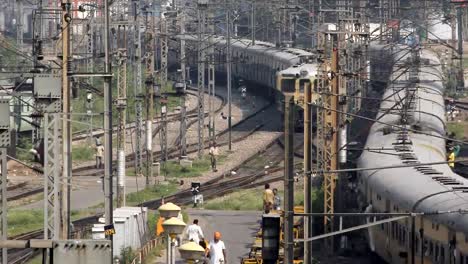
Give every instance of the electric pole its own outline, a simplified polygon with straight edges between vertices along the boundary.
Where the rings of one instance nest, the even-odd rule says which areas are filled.
[[[214,105],[215,89],[215,74],[214,55],[215,49],[213,43],[214,27],[213,16],[213,12],[209,12],[210,16],[209,27],[208,25],[209,30],[208,35],[209,33],[209,46],[208,53],[209,51],[208,59],[209,57],[208,74],[208,81],[209,103],[209,137],[212,144],[215,140],[215,134],[216,136],[215,127]]]
[[[167,59],[168,51],[168,17],[162,17],[162,12],[161,14],[160,21],[161,31],[160,38],[161,50],[160,48],[161,54],[161,66],[160,73],[159,71],[160,76],[161,84],[160,82],[161,88],[165,86],[167,81],[167,77],[168,57]]]
[[[123,47],[119,47],[117,51],[118,65],[117,81],[118,93],[116,103],[116,107],[118,111],[119,125],[118,123],[117,144],[118,166],[117,208],[125,206],[125,197],[126,193],[125,186],[126,162],[126,115],[127,93],[127,77],[126,79],[127,71],[127,51],[126,47],[127,43],[126,34],[126,26],[119,25],[117,33],[117,45],[123,45]],[[121,28],[123,28],[123,33],[121,32]]]
[[[105,72],[106,76],[104,79],[104,157],[104,185],[105,207],[105,224],[109,225],[113,224],[113,178],[112,171],[112,135],[113,131],[112,122],[112,76],[110,52],[109,11],[109,0],[104,0],[104,42],[105,64]],[[112,236],[106,236],[110,239],[112,244]],[[112,250],[112,245],[111,246],[111,252]]]
[[[255,45],[256,23],[256,8],[255,3],[256,5],[256,0],[253,0],[251,4],[252,5],[251,12],[251,37],[252,45]]]
[[[225,0],[227,1],[226,6],[227,6],[226,11],[226,27],[227,32],[226,51],[226,62],[227,84],[227,90],[228,96],[227,94],[228,104],[228,150],[231,151],[232,149],[232,109],[231,105],[232,101],[231,95],[232,91],[231,92],[232,86],[231,82],[232,76],[232,65],[231,42],[231,23],[230,4],[230,0]]]
[[[293,227],[294,217],[294,98],[291,96],[285,96],[285,108],[284,115],[285,129],[284,133],[285,147],[284,170],[284,203],[285,207],[284,214],[284,263],[293,263],[294,255]]]
[[[134,35],[135,55],[133,67],[133,80],[135,99],[135,113],[136,123],[135,127],[136,131],[135,136],[136,134],[135,163],[135,174],[138,176],[142,175],[142,167],[143,158],[142,156],[143,152],[142,147],[143,107],[142,102],[143,102],[142,79],[142,66],[141,33],[140,26],[141,16],[139,2],[138,0],[133,0],[134,12]]]
[[[7,216],[8,212],[7,195],[8,174],[7,165],[7,150],[11,143],[10,135],[10,103],[8,99],[1,99],[0,102],[0,170],[0,189],[1,195],[0,204],[0,219],[1,223],[0,228],[0,239],[4,241],[8,240],[8,223]],[[1,263],[8,263],[7,248],[2,248]]]
[[[147,101],[146,108],[146,118],[147,116],[146,125],[146,187],[149,187],[150,181],[150,177],[152,180],[153,174],[153,165],[152,138],[153,132],[152,125],[153,121],[154,103],[154,62],[155,34],[154,29],[155,31],[154,19],[152,11],[147,10],[146,15],[146,47],[145,62],[146,78],[145,82],[146,86]],[[147,17],[150,12],[152,13],[151,17]]]
[[[312,144],[311,140],[312,138],[311,115],[311,108],[310,103],[312,102],[311,97],[312,91],[310,83],[305,83],[304,86],[304,174],[305,172],[304,181],[304,213],[312,213],[312,175],[311,171],[312,161]],[[312,242],[307,240],[304,244],[304,264],[312,264]],[[312,237],[312,217],[306,216],[304,219],[304,238],[307,239]]]
[[[160,38],[161,48],[161,68],[159,72],[160,88],[166,86],[167,82],[167,71],[168,39],[168,18],[166,15],[163,19],[161,12],[160,22],[161,30]],[[160,102],[161,110],[160,138],[161,152],[161,162],[166,162],[168,157],[167,134],[167,98],[162,98],[158,101]]]
[[[464,89],[464,77],[463,56],[463,10],[461,6],[456,7],[457,12],[458,36],[457,35],[458,45],[459,65],[459,75],[457,85],[457,90],[461,90]]]
[[[19,51],[22,51],[23,45],[23,37],[24,33],[23,22],[23,0],[16,0],[16,19],[17,39],[17,49],[18,47]],[[19,64],[16,66],[20,66]]]
[[[198,0],[198,59],[198,118],[198,158],[202,158],[204,150],[204,103],[205,81],[205,65],[206,57],[204,37],[205,35],[206,13],[208,5],[208,0]]]
[[[184,158],[187,154],[186,143],[186,128],[187,130],[186,123],[186,92],[187,78],[191,79],[190,76],[186,74],[186,61],[185,42],[184,38],[185,32],[185,15],[186,14],[182,13],[180,19],[180,34],[183,36],[180,40],[180,45],[181,67],[181,81],[183,85],[183,94],[181,97],[181,110],[180,133],[180,145],[181,143],[180,156]]]
[[[63,113],[62,118],[62,165],[61,206],[61,212],[62,216],[60,238],[63,239],[68,239],[70,234],[69,230],[70,224],[70,194],[71,172],[71,141],[70,110],[70,81],[68,77],[68,71],[72,65],[69,65],[70,51],[70,39],[71,17],[70,11],[71,9],[71,4],[69,0],[62,0],[62,49],[62,109]]]

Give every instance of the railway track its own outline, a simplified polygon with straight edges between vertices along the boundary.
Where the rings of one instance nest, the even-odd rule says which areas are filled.
[[[268,182],[280,181],[284,176],[271,176],[270,174],[284,170],[279,165],[283,158],[283,148],[277,139],[240,165],[235,168],[237,175],[227,178],[220,176],[206,182],[202,184],[202,189],[205,199],[210,199],[242,189],[254,188],[263,185]],[[18,264],[23,263],[40,252],[29,249],[15,249],[9,251],[9,263]],[[180,205],[188,205],[192,203],[192,195],[190,190],[186,189],[168,196],[164,198],[166,202],[168,201],[176,203]],[[95,215],[80,219],[73,222],[75,229],[82,229],[98,221],[102,214]],[[41,239],[43,236],[43,230],[38,230],[10,238],[12,239],[21,239],[25,240],[32,239]],[[160,206],[162,198],[150,201],[145,201],[137,206],[143,206],[155,210]],[[259,153],[263,154],[267,153],[270,158],[268,163],[269,168],[265,170],[265,164],[255,160]]]
[[[89,137],[89,131],[85,131],[81,130],[83,131],[78,131],[73,133],[73,136],[72,141],[76,141],[85,139]],[[170,122],[180,120],[180,114],[178,113],[172,113],[167,115],[167,121]],[[105,132],[101,129],[96,129],[92,131],[92,136],[102,136]],[[192,95],[197,96],[197,89],[192,87],[187,87],[187,93]],[[196,115],[197,109],[198,108],[195,108],[188,111],[187,112],[187,117],[193,116]],[[135,122],[126,125],[127,130],[128,129],[134,129],[136,126]],[[220,99],[221,99],[224,105],[225,105],[225,98],[221,96],[217,95],[215,96]],[[160,121],[161,117],[155,117],[153,123]],[[113,129],[115,131],[117,130],[117,126],[114,126]],[[155,133],[153,133],[154,137]]]
[[[36,255],[43,252],[29,248],[23,249],[8,249],[8,264],[21,264],[26,263],[30,259]],[[73,238],[74,237],[81,232],[88,230],[90,225],[97,222],[99,218],[103,214],[98,214],[93,216],[85,217],[72,222],[75,230],[72,234]],[[36,230],[8,238],[10,239],[20,240],[41,239],[44,237],[44,232],[41,228],[41,230]]]
[[[270,148],[275,145],[277,159],[269,163],[270,167],[266,172],[264,166],[239,165],[236,169],[238,173],[237,176],[226,179],[221,176],[204,183],[203,188],[206,199],[208,199],[244,188],[250,188],[264,184],[265,179],[268,181],[276,181],[281,179],[281,177],[269,177],[262,180],[265,176],[269,176],[269,173],[280,171],[283,168],[276,166],[282,158],[280,151],[282,147],[276,142],[260,152],[271,152]],[[268,116],[271,116],[271,109],[275,108],[271,105],[267,105],[253,113],[232,127],[232,138],[234,143],[242,140],[251,135],[263,127],[269,120]],[[16,250],[9,250],[9,263],[23,263],[40,252],[36,252],[30,249]],[[172,201],[182,205],[191,204],[191,192],[188,190],[184,190],[164,198],[168,201]],[[97,222],[98,218],[103,214],[98,214],[72,222],[76,228],[86,226]],[[43,230],[37,230],[29,233],[14,237],[13,239],[39,239],[43,237]],[[217,135],[217,141],[220,146],[228,144],[228,131],[225,130]],[[145,202],[138,206],[147,206],[151,209],[158,209],[161,199]],[[174,145],[169,151],[169,157],[178,157],[178,152],[177,145]],[[189,153],[197,152],[197,144],[192,144],[188,144],[187,149]],[[96,174],[101,172],[92,168],[87,170],[89,172],[93,170]],[[248,164],[253,161],[253,157],[244,163]],[[86,168],[81,171],[86,173]],[[190,122],[195,123],[196,119]],[[260,168],[261,172],[257,172]],[[159,155],[159,152],[154,153]],[[77,170],[74,170],[75,175]]]
[[[233,143],[241,141],[248,137],[263,127],[268,119],[265,119],[263,115],[259,118],[259,114],[270,109],[274,110],[273,104],[270,104],[261,108],[240,121],[236,124],[232,126]],[[102,175],[103,169],[97,169],[92,165],[75,168],[72,173],[77,176],[93,176]],[[228,131],[227,129],[220,132],[217,136],[217,146],[223,146],[228,144]],[[168,158],[171,159],[179,157],[178,148],[180,143],[172,146],[168,150]],[[187,146],[187,155],[198,151],[198,143],[189,143]],[[127,156],[127,167],[133,167],[132,163],[134,156],[132,153]],[[161,152],[156,150],[153,154],[156,160],[160,158]],[[204,141],[205,148],[209,148],[210,138]],[[115,160],[113,164],[117,164]],[[196,120],[191,123],[196,123]]]

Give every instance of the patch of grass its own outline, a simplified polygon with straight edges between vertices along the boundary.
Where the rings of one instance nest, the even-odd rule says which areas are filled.
[[[87,145],[81,145],[79,146],[73,146],[72,151],[72,160],[75,161],[83,161],[92,160],[94,157],[95,152],[93,146]]]
[[[248,190],[244,190],[232,193],[222,197],[216,198],[212,200],[207,201],[204,206],[205,209],[214,210],[228,210],[251,211],[261,211],[263,207],[263,199],[262,201],[263,189],[250,189]],[[312,192],[312,200],[313,208],[314,212],[323,212],[323,192],[320,190]],[[304,205],[304,199],[303,192],[299,191],[296,191],[294,196],[295,204],[298,205]],[[281,196],[282,200],[282,209],[284,202],[283,191],[279,191],[279,195]]]
[[[9,210],[7,218],[8,218],[8,235],[13,236],[32,231],[40,229],[43,227],[43,210]]]
[[[262,200],[262,192],[258,189],[251,189],[232,193],[222,197],[216,198],[212,200],[205,202],[204,207],[205,209],[214,210],[240,210],[245,211],[249,210],[252,211],[258,211],[262,210],[263,203]]]
[[[152,200],[166,196],[176,191],[177,189],[177,185],[173,183],[170,183],[166,185],[162,185],[152,186],[138,192],[131,193],[127,195],[127,205],[130,206],[136,205],[145,201]]]
[[[161,169],[161,173],[169,177],[185,178],[196,177],[200,176],[211,169],[211,164],[210,159],[207,155],[201,159],[193,160],[192,166],[191,168],[185,167],[180,166],[179,161],[169,161],[162,165]],[[217,162],[218,165],[222,164],[226,157],[227,156],[219,155]]]
[[[37,256],[25,263],[30,264],[42,264],[42,256],[41,254]]]
[[[8,235],[13,236],[36,230],[43,228],[43,223],[44,215],[42,209],[35,209],[31,210],[8,210]],[[96,212],[88,209],[71,211],[71,217],[73,221],[77,219],[95,214]]]
[[[465,129],[464,128],[464,123],[448,123],[447,125],[447,129],[449,133],[453,133],[455,134],[455,138],[460,139],[462,139],[464,136]]]
[[[463,66],[464,70],[466,68],[468,68],[468,58],[463,58]]]

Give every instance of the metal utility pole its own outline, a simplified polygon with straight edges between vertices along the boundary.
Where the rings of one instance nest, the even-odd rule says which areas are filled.
[[[10,145],[10,111],[9,100],[5,99],[1,99],[0,102],[0,170],[1,168],[0,174],[1,208],[0,206],[1,212],[0,213],[1,217],[0,234],[0,239],[4,241],[8,240],[8,231],[7,216],[8,212],[7,195],[7,173],[8,175],[7,166],[7,149]],[[7,248],[2,248],[1,263],[8,263],[7,252]]]
[[[312,213],[312,176],[311,172],[312,160],[312,145],[311,138],[312,140],[311,113],[311,83],[305,83],[304,86],[304,154],[304,170],[305,174],[304,181],[304,214]],[[307,240],[304,244],[304,264],[312,264],[312,242]],[[312,217],[308,216],[304,218],[304,238],[307,239],[312,237]]]
[[[187,78],[185,70],[185,64],[186,60],[185,55],[185,41],[183,37],[185,34],[185,14],[180,15],[180,34],[183,36],[180,40],[180,71],[181,81],[184,86],[184,89],[180,104],[182,108],[180,112],[181,117],[180,118],[180,156],[182,157],[187,155],[187,140],[185,136],[187,129],[187,121],[186,117],[187,113],[187,107],[185,106],[186,94],[186,89],[187,83],[186,78]]]
[[[168,160],[168,155],[167,134],[167,99],[165,99],[167,98],[161,99],[161,127],[160,131],[161,149],[161,161],[164,162]]]
[[[24,33],[23,22],[23,0],[16,0],[16,19],[17,39],[17,47],[19,51],[22,51],[23,45],[23,37]],[[20,64],[16,65],[19,66],[19,65]]]
[[[285,207],[284,214],[285,212],[284,221],[284,263],[293,263],[294,255],[293,249],[294,247],[293,237],[294,195],[294,98],[291,96],[285,96],[285,113],[284,111],[285,130],[284,135],[285,139],[284,178],[284,201]]]
[[[69,229],[70,225],[70,194],[71,172],[71,138],[70,113],[70,91],[71,93],[70,85],[70,81],[68,77],[68,71],[71,66],[69,65],[70,51],[70,39],[71,17],[70,11],[71,7],[71,4],[69,0],[62,0],[62,61],[62,113],[63,111],[62,120],[62,165],[61,206],[62,222],[61,220],[60,237],[62,239],[68,239],[70,235]]]
[[[162,18],[162,12],[161,14],[161,21],[160,19],[161,31],[160,41],[161,47],[161,66],[160,73],[161,87],[165,87],[163,86],[166,85],[167,79],[168,69],[167,71],[168,63],[168,57],[167,59],[168,53],[168,18]]]
[[[215,130],[215,117],[214,108],[215,86],[215,69],[214,54],[215,50],[212,44],[213,42],[214,28],[215,30],[213,21],[210,21],[209,28],[208,34],[210,35],[209,39],[209,43],[210,47],[208,51],[209,52],[208,79],[209,104],[209,137],[211,142],[214,142],[216,133]],[[212,16],[213,12],[210,12],[210,20]]]
[[[203,156],[204,148],[204,105],[205,79],[205,62],[206,58],[205,45],[203,38],[205,34],[205,28],[207,12],[208,2],[207,0],[198,0],[198,64],[198,123],[198,158],[201,158]]]
[[[60,114],[56,113],[52,114],[46,113],[44,115],[44,171],[44,239],[59,239],[60,235],[60,201],[59,197],[60,187],[60,145],[59,130]],[[47,256],[43,257],[47,260]]]
[[[318,125],[322,127],[321,144],[319,147],[322,151],[322,166],[324,170],[336,170],[338,164],[337,160],[338,156],[338,142],[337,133],[335,130],[338,126],[338,116],[336,111],[320,110],[322,111],[318,111],[322,116],[323,123]],[[338,51],[335,47],[332,52],[331,64],[332,78],[330,82],[330,94],[323,94],[322,99],[323,107],[326,109],[338,109],[339,82],[338,73]],[[331,214],[334,212],[334,197],[336,182],[336,174],[324,174],[324,213]],[[325,216],[324,221],[325,229],[325,233],[333,232],[333,217],[329,216]],[[333,240],[331,236],[326,242],[327,249],[330,253],[333,252]]]
[[[228,104],[228,150],[231,151],[232,149],[232,106],[231,108],[232,100],[231,96],[232,90],[232,86],[231,82],[232,76],[232,65],[231,42],[231,19],[230,4],[230,0],[227,0],[226,17],[227,37],[226,46],[226,61],[227,83],[227,90],[228,96],[227,94]]]
[[[256,5],[255,7],[256,2],[257,1],[253,0],[251,4],[252,4],[251,15],[251,37],[252,45],[255,45],[255,40],[256,22],[255,17],[256,19]]]
[[[461,6],[460,6],[456,8],[457,10],[457,22],[458,26],[457,31],[458,34],[457,39],[458,43],[459,67],[459,75],[458,80],[457,89],[463,89],[464,87],[464,79],[463,58],[463,10]]]
[[[379,38],[380,42],[382,42],[383,34],[383,21],[384,23],[383,18],[383,0],[379,0],[379,15],[380,27]]]
[[[118,111],[119,125],[118,123],[117,144],[118,166],[117,206],[117,207],[121,207],[125,206],[125,197],[126,193],[125,186],[126,162],[126,115],[127,93],[127,50],[126,45],[127,41],[126,36],[126,27],[122,25],[123,33],[121,31],[121,27],[119,24],[117,35],[118,45],[123,45],[123,47],[119,47],[117,52],[118,62],[117,82],[118,90],[116,103],[116,107]]]
[[[181,110],[180,133],[180,141],[181,147],[180,152],[180,156],[183,157],[187,155],[186,134],[186,89],[187,82],[186,79],[188,77],[190,80],[190,76],[187,76],[186,75],[186,62],[185,41],[183,37],[182,37],[180,41],[180,45],[181,67],[181,82],[183,83],[184,87],[183,95],[181,97]],[[180,18],[180,34],[183,36],[185,35],[185,14],[182,14]]]
[[[111,92],[112,85],[110,53],[109,16],[109,0],[104,0],[104,41],[105,63],[105,74],[107,75],[104,80],[104,157],[104,185],[105,207],[105,224],[110,226],[113,222],[113,198],[112,155],[112,103],[112,90]],[[110,239],[112,244],[112,236],[108,236],[108,239]],[[111,250],[112,252],[112,245]]]
[[[143,160],[142,153],[143,153],[142,146],[142,141],[143,111],[143,107],[142,102],[143,102],[142,79],[142,64],[141,35],[140,24],[141,18],[139,14],[140,9],[138,0],[133,0],[134,10],[134,33],[135,55],[133,67],[133,80],[135,99],[135,114],[136,122],[135,129],[136,127],[135,160],[135,174],[138,176],[142,175],[143,163],[142,165]]]
[[[146,112],[147,121],[146,119],[146,183],[146,187],[149,187],[150,181],[150,177],[152,180],[153,174],[153,165],[152,138],[153,132],[152,125],[153,121],[154,103],[154,63],[155,33],[154,16],[148,17],[149,10],[147,10],[146,17],[147,22],[146,27],[146,50],[145,59],[146,81],[145,79],[147,99]]]
[[[7,174],[7,148],[3,146],[0,150],[0,161],[1,171],[0,170],[1,178],[0,176],[1,199],[1,240],[8,241],[8,231],[7,216],[8,212],[7,197],[7,181],[8,183]],[[1,263],[8,263],[7,248],[2,248],[2,254]]]

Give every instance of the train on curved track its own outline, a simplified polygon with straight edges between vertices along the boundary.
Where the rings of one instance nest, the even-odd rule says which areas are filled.
[[[446,144],[446,124],[444,98],[444,87],[441,64],[437,56],[429,50],[412,47],[397,46],[393,51],[395,55],[390,83],[384,93],[376,119],[380,120],[372,125],[366,144],[358,162],[358,168],[367,169],[358,173],[359,199],[361,206],[367,207],[367,212],[382,213],[421,213],[425,214],[378,225],[369,229],[369,247],[389,263],[438,263],[463,264],[468,263],[468,216],[464,211],[468,209],[468,180],[454,173],[448,164],[434,164],[447,161]],[[392,169],[373,169],[380,167],[389,167]]]
[[[231,43],[232,57],[232,73],[235,78],[246,81],[255,87],[255,92],[275,99],[280,110],[282,110],[282,101],[285,94],[295,95],[297,97],[303,95],[303,83],[308,82],[313,83],[317,74],[317,66],[315,54],[306,50],[294,48],[277,48],[274,44],[257,40],[253,46],[250,39],[233,39]],[[226,38],[219,36],[213,36],[206,41],[206,46],[213,48],[214,54],[212,59],[217,73],[226,73]],[[180,49],[177,42],[173,42],[168,54],[170,68],[179,67],[180,59]],[[177,36],[176,39],[184,39],[188,46],[196,47],[198,41],[196,36],[187,34]],[[192,68],[196,68],[198,60],[196,49],[187,53],[186,58],[187,62]],[[298,107],[295,127],[298,129],[303,129],[302,116],[302,111]]]

